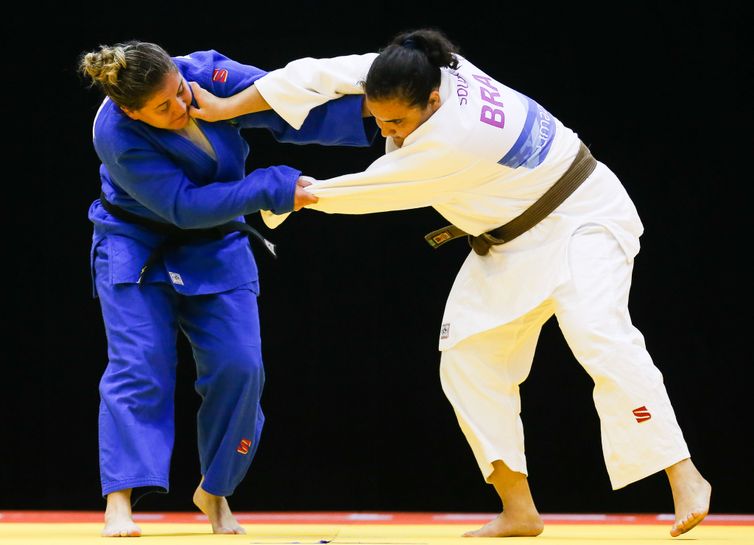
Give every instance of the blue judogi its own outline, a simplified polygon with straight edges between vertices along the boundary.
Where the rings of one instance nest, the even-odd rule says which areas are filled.
[[[106,212],[98,198],[90,206],[89,217],[94,226],[91,254],[94,293],[100,300],[108,343],[108,364],[100,383],[100,466],[103,495],[130,487],[167,491],[174,432],[174,397],[177,333],[184,332],[191,344],[197,368],[196,390],[202,398],[197,424],[203,488],[214,495],[229,496],[246,473],[257,448],[264,418],[259,402],[264,381],[256,297],[258,293],[258,274],[247,236],[241,233],[165,249],[161,262],[147,270],[141,284],[136,284],[143,264],[165,237],[141,226],[119,220]],[[295,184],[301,172],[283,165],[244,172],[249,148],[240,131],[246,128],[266,128],[281,142],[355,146],[370,144],[361,119],[361,96],[352,96],[331,102],[313,111],[299,131],[293,129],[271,110],[218,123],[197,122],[214,149],[217,160],[174,131],[159,129],[129,118],[109,98],[104,101],[94,121],[94,147],[102,163],[100,171],[102,193],[109,202],[139,216],[188,229],[214,227],[263,209],[281,213],[292,210]],[[220,97],[230,96],[248,87],[266,72],[231,60],[215,51],[201,51],[173,59],[182,75]]]

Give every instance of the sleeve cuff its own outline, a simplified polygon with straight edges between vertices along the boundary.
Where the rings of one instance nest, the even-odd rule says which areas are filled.
[[[327,102],[330,98],[311,91],[305,90],[286,81],[283,77],[282,69],[277,69],[256,80],[255,85],[258,91],[276,113],[295,129],[300,129],[311,110]]]

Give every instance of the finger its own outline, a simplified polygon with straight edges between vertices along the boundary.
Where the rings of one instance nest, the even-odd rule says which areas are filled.
[[[297,211],[304,207],[315,203],[320,199],[316,196],[303,190],[297,190],[295,195],[294,204],[294,211]]]
[[[199,119],[205,119],[205,118],[201,109],[202,105],[202,94],[204,90],[200,87],[198,83],[191,81],[189,85],[191,89],[194,100],[197,103],[197,107],[193,106],[193,104],[189,105],[189,116]]]
[[[195,95],[203,91],[203,89],[197,82],[193,81],[192,80],[189,84],[191,88],[192,93]]]
[[[190,117],[198,119],[206,120],[203,110],[200,109],[193,106],[190,106],[188,112]]]
[[[194,100],[198,105],[200,109],[205,101],[206,95],[207,95],[207,91],[201,87],[198,83],[194,82],[189,82]]]

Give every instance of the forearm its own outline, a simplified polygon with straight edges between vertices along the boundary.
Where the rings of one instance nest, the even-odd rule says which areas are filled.
[[[250,114],[271,110],[271,106],[258,91],[256,85],[252,85],[233,95],[219,98],[192,81],[191,86],[198,107],[191,106],[189,112],[192,117],[212,122],[238,118]]]
[[[357,146],[370,146],[376,134],[376,126],[364,123],[363,95],[349,95],[328,102],[312,110],[299,130],[295,129],[273,111],[262,112],[238,117],[233,120],[242,128],[267,128],[279,142],[302,144],[316,143],[322,145]]]
[[[133,199],[165,221],[185,229],[211,227],[260,210],[271,210],[278,213],[292,210],[294,206],[294,191],[301,171],[285,166],[273,166],[254,170],[240,180],[196,185],[169,161],[160,156],[152,156],[134,151],[120,156],[117,161],[108,162],[107,169],[113,182]]]
[[[270,72],[255,82],[260,93],[276,112],[295,128],[300,128],[310,111],[328,101],[350,94],[364,94],[361,82],[365,79],[372,62],[377,53],[361,55],[350,55],[326,59],[304,58],[293,61],[284,67]]]
[[[254,84],[246,89],[237,94],[221,100],[225,100],[225,110],[228,115],[226,119],[238,117],[247,114],[270,110],[271,106],[262,96]]]
[[[219,97],[195,82],[190,83],[197,106],[189,109],[190,116],[210,122],[239,118],[243,116],[264,111],[273,110],[295,129],[300,129],[311,110],[329,101],[348,95],[363,94],[361,82],[365,77],[371,63],[376,54],[365,54],[323,59],[306,58],[291,62],[286,67],[273,71],[258,79],[251,85],[231,96]],[[365,104],[361,112],[363,117],[370,117],[370,113]]]
[[[164,199],[163,211],[170,222],[182,228],[207,228],[230,221],[241,215],[248,215],[264,209],[280,213],[293,211],[296,182],[300,175],[300,171],[284,166],[255,169],[242,180],[231,182],[220,182],[203,186],[186,185]]]

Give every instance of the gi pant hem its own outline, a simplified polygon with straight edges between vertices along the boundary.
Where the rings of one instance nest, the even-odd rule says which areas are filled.
[[[610,476],[611,485],[613,490],[618,490],[664,470],[669,467],[685,459],[690,458],[690,454],[687,449],[683,451],[679,451],[676,455],[671,455],[651,466],[647,469],[640,471],[633,472],[630,476],[626,473],[620,477],[616,477]]]
[[[231,496],[235,492],[235,487],[230,489],[216,489],[211,486],[208,487],[206,482],[202,482],[201,487],[204,491],[208,493],[216,496],[227,497]]]
[[[102,482],[102,496],[104,497],[113,492],[128,489],[140,488],[144,487],[157,488],[159,492],[167,493],[169,489],[169,483],[166,479],[152,478],[136,478],[110,482],[106,483]]]

